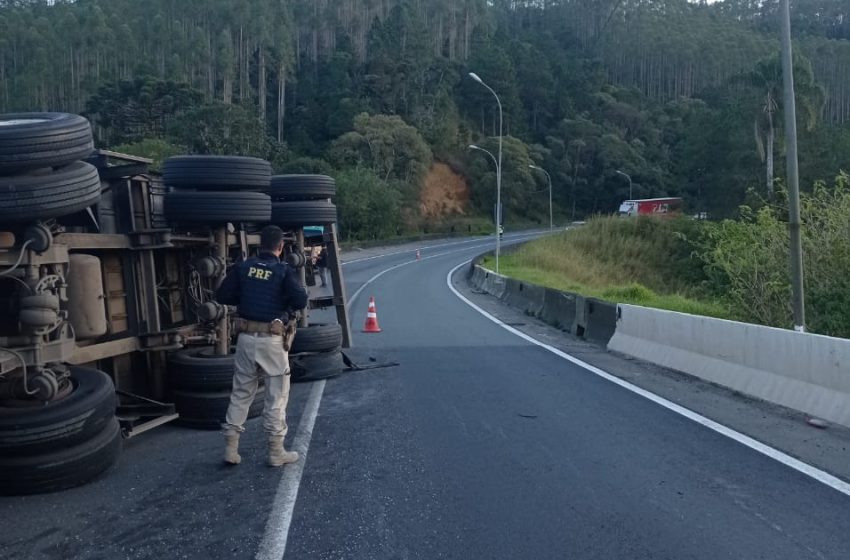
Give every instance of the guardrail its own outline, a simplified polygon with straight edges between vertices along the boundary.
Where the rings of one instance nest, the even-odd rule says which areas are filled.
[[[609,350],[682,372],[757,398],[794,409],[845,426],[850,426],[850,340],[817,335],[624,304],[616,304],[539,286],[497,274],[481,266],[483,255],[473,261],[469,274],[470,284],[511,306],[581,338],[606,345]]]
[[[774,328],[629,305],[620,304],[616,332],[608,344],[608,349],[689,374],[752,396],[850,427],[850,340]]]
[[[500,299],[507,304],[558,328],[588,340],[604,344],[613,336],[616,326],[617,308],[616,304],[567,292],[560,291],[507,277],[496,273],[479,265],[483,255],[474,261],[468,275],[473,286]]]

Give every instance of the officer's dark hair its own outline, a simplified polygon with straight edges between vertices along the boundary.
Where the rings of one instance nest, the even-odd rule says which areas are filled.
[[[272,252],[277,250],[280,245],[284,240],[284,232],[277,226],[270,225],[263,228],[260,234],[260,249],[263,251],[267,251]]]

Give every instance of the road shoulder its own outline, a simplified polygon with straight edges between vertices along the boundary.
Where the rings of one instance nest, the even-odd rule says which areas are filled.
[[[604,346],[590,343],[558,329],[505,304],[497,298],[476,289],[465,280],[466,267],[461,267],[453,277],[453,286],[465,297],[503,322],[541,342],[550,345],[606,372],[757,440],[846,481],[850,481],[850,462],[846,459],[850,446],[850,429],[835,425],[821,429],[809,426],[803,413],[751,398],[727,389],[681,373],[628,357],[609,352]]]

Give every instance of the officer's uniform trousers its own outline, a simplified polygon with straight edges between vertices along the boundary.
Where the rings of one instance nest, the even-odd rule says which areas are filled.
[[[264,333],[240,333],[238,339],[235,356],[235,370],[230,402],[223,427],[225,431],[243,432],[250,406],[256,394],[261,374],[265,382],[265,398],[263,414],[263,427],[271,435],[284,437],[287,432],[285,416],[290,384],[290,370],[287,352],[283,349],[283,337]]]

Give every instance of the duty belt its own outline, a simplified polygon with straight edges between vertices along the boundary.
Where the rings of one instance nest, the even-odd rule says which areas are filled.
[[[236,322],[236,327],[239,333],[258,333],[271,334],[271,323],[267,322],[255,321],[239,318]]]

